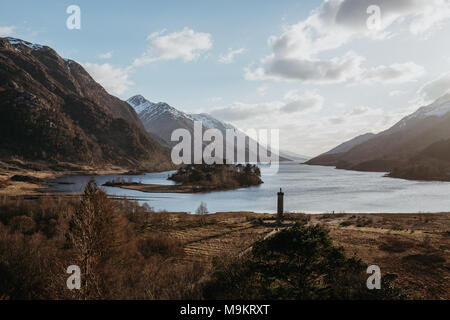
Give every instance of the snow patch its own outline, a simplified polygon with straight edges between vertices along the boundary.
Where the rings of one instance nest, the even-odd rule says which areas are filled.
[[[37,44],[35,44],[22,40],[14,38],[8,37],[5,39],[12,45],[21,45],[25,46],[34,50],[40,50],[44,48],[44,46]]]

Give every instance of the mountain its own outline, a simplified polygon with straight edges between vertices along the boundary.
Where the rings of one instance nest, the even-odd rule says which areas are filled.
[[[304,162],[311,158],[307,156],[298,154],[290,151],[284,150],[280,150],[280,152],[279,153],[282,158],[292,161],[297,161]]]
[[[198,121],[202,122],[202,127],[203,131],[210,129],[216,129],[220,131],[224,138],[223,144],[225,151],[226,135],[227,128],[240,133],[240,130],[229,124],[219,120],[206,113],[196,114],[187,114],[163,102],[155,103],[149,101],[141,95],[135,95],[127,100],[128,104],[137,112],[145,128],[149,133],[157,136],[167,145],[171,147],[179,143],[171,141],[171,135],[174,130],[179,129],[187,129],[193,138],[194,134],[194,121]],[[249,152],[249,144],[252,139],[246,136],[245,147],[239,151],[246,153],[246,160],[250,155],[255,156]],[[237,143],[235,138],[235,152],[238,151]],[[207,146],[210,142],[204,142],[203,147]],[[286,160],[284,157],[280,160]]]
[[[31,161],[40,161],[50,164],[56,164],[61,162],[103,167],[108,164],[132,168],[163,169],[169,165],[168,155],[147,133],[135,111],[125,102],[107,93],[105,89],[93,80],[80,64],[74,61],[62,58],[50,47],[33,44],[21,39],[9,38],[0,38],[0,157],[7,160],[16,157]]]
[[[168,145],[172,146],[178,143],[176,142],[171,142],[171,136],[172,132],[177,129],[185,129],[189,131],[192,136],[194,127],[194,118],[190,115],[180,111],[163,102],[155,103],[149,101],[140,95],[136,95],[127,100],[127,102],[137,113],[147,131],[157,136]]]
[[[447,146],[443,141],[450,139],[450,94],[446,94],[428,106],[422,107],[412,114],[405,117],[389,129],[378,134],[367,136],[365,142],[357,139],[355,145],[348,150],[343,149],[339,152],[334,149],[310,160],[306,164],[317,165],[329,165],[344,169],[368,171],[391,171],[409,166],[414,166],[420,162],[422,166],[438,159],[431,150],[437,150],[439,146],[443,148]],[[444,158],[439,163],[444,163],[448,159]]]
[[[329,151],[323,154],[326,155],[344,153],[350,150],[354,147],[375,137],[375,134],[371,133],[367,133],[359,136],[341,144]]]

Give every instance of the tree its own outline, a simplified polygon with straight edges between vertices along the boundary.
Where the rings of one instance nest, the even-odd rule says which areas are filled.
[[[319,225],[313,226],[307,226],[303,224],[296,224],[293,228],[285,229],[268,239],[257,242],[248,256],[231,258],[227,261],[215,261],[215,270],[210,281],[204,287],[204,298],[209,299],[280,299],[310,300],[323,299],[392,299],[401,298],[401,292],[392,286],[388,277],[384,282],[381,290],[368,290],[366,286],[367,275],[366,270],[367,266],[359,259],[355,257],[347,258],[342,248],[333,246],[328,230]]]
[[[107,272],[105,272],[105,268],[113,257],[117,256],[117,250],[120,245],[117,227],[117,218],[111,202],[107,197],[106,193],[98,187],[94,179],[91,179],[85,188],[80,205],[70,220],[68,235],[69,242],[73,249],[76,257],[76,262],[81,269],[82,277],[82,286],[79,298],[86,299],[95,299],[104,298],[107,285]]]
[[[196,214],[201,215],[209,214],[208,213],[208,211],[206,203],[202,202],[201,203],[197,209],[196,210]]]

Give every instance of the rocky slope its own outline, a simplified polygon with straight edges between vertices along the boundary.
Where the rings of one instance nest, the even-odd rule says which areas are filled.
[[[109,94],[97,83],[93,80],[83,67],[74,61],[61,58],[53,49],[12,38],[0,38],[0,159],[19,158],[32,161],[39,161],[51,164],[65,162],[96,166],[115,165],[132,168],[161,169],[170,167],[170,160],[159,144],[149,137],[135,111],[125,102]]]

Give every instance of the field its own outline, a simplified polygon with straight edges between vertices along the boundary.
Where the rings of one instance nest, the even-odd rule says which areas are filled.
[[[117,282],[111,291],[99,298],[176,299],[192,299],[201,298],[201,285],[211,274],[214,257],[241,256],[248,252],[256,241],[270,236],[300,220],[305,221],[310,225],[320,224],[328,228],[335,245],[342,246],[349,256],[358,256],[368,265],[379,265],[383,274],[394,274],[398,275],[395,285],[403,289],[409,299],[450,299],[449,281],[450,273],[450,213],[424,214],[329,214],[310,215],[297,213],[285,215],[285,219],[281,225],[277,225],[273,214],[263,214],[248,212],[222,212],[211,214],[193,214],[170,212],[155,212],[150,207],[140,206],[136,202],[110,200],[105,193],[96,205],[111,209],[98,211],[113,215],[118,223],[114,229],[121,244],[119,253],[113,255],[107,265],[112,267],[116,258],[121,260]],[[58,196],[46,195],[31,201],[19,196],[11,197],[4,195],[0,197],[0,253],[5,261],[0,261],[14,279],[6,281],[3,296],[7,298],[68,298],[65,293],[42,287],[42,283],[58,283],[58,288],[65,286],[63,266],[67,265],[77,251],[67,245],[67,235],[72,233],[71,222],[80,205],[79,196]],[[38,286],[38,290],[31,292],[26,285]],[[22,279],[17,270],[29,275]],[[19,295],[13,291],[18,288],[22,289]]]
[[[310,224],[320,223],[329,227],[334,243],[343,247],[349,256],[356,255],[369,265],[378,265],[383,273],[394,273],[398,275],[397,284],[413,299],[450,299],[449,281],[450,277],[450,267],[448,259],[450,255],[450,213],[439,214],[335,214],[309,215],[291,214],[291,218],[307,218]],[[254,241],[260,239],[277,230],[273,215],[242,212],[220,213],[202,216],[187,215],[182,213],[167,213],[167,220],[161,224],[163,230],[183,242],[185,254],[180,263],[184,260],[201,262],[207,269],[213,257],[228,254],[240,254],[250,247]],[[259,219],[264,219],[261,224]]]

